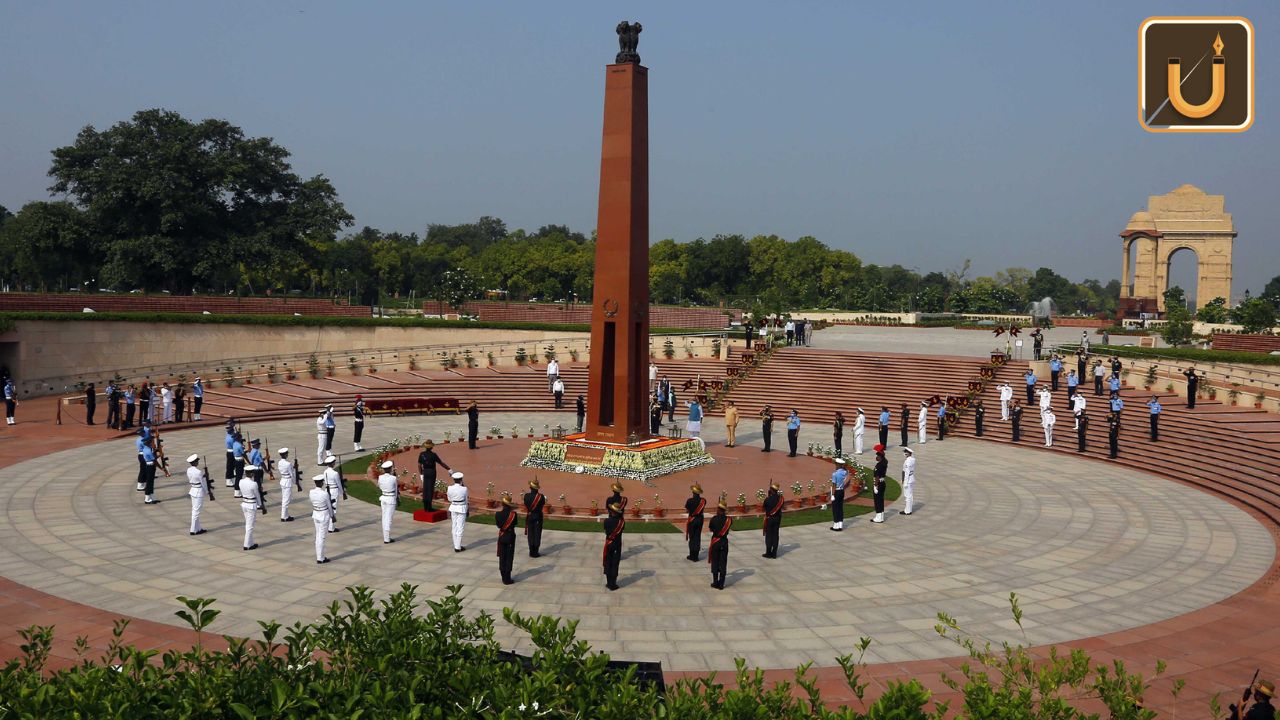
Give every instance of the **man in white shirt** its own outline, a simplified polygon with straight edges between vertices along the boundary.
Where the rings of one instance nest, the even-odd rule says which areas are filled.
[[[452,539],[455,552],[461,552],[466,549],[462,544],[463,533],[468,512],[468,490],[462,482],[465,475],[457,470],[451,473],[452,482],[446,492],[452,524]]]
[[[258,468],[253,465],[245,465],[245,475],[239,480],[238,489],[242,498],[241,508],[245,523],[245,530],[243,550],[247,551],[257,549],[258,545],[254,541],[253,535],[257,512],[259,508],[259,489],[254,476]]]
[[[316,564],[321,564],[329,562],[324,552],[328,529],[332,525],[333,517],[333,509],[328,491],[324,487],[326,480],[326,474],[320,474],[313,477],[315,488],[310,491],[308,495],[312,510],[312,516],[315,533]]]
[[[316,461],[317,465],[322,465],[325,456],[327,435],[325,422],[326,418],[326,411],[322,408],[318,414],[315,422],[317,441],[317,457]]]
[[[558,380],[560,374],[559,370],[560,370],[557,360],[553,357],[547,364],[546,369],[549,391],[553,388],[554,383]]]
[[[174,422],[173,392],[167,383],[162,386],[161,393],[163,409],[162,416],[164,424]]]
[[[336,526],[336,511],[340,499],[347,499],[341,476],[335,467],[337,462],[336,456],[328,455],[324,460],[325,469],[324,473],[326,489],[330,496],[331,511],[327,531],[336,533],[341,531]]]
[[[927,443],[927,432],[929,411],[929,407],[927,403],[922,401],[919,408],[917,418],[918,441],[921,445]]]
[[[384,545],[394,542],[390,535],[393,516],[397,507],[399,492],[397,477],[394,473],[394,461],[388,460],[381,463],[382,473],[378,478],[378,485],[380,492],[381,520]]]
[[[291,522],[295,519],[289,514],[289,509],[295,484],[300,488],[300,484],[297,478],[297,469],[288,456],[290,450],[286,447],[282,447],[278,451],[280,458],[277,464],[281,496],[281,522]]]
[[[200,517],[207,489],[209,489],[204,471],[199,467],[200,457],[197,453],[186,458],[190,466],[187,470],[187,475],[189,487],[189,495],[191,499],[191,521],[189,535],[195,536],[206,532],[201,526]]]
[[[555,408],[560,410],[563,406],[563,397],[565,390],[565,386],[562,380],[557,376],[552,384],[552,391],[554,395]]]
[[[1001,411],[1001,421],[1010,421],[1010,403],[1013,397],[1013,388],[1005,382],[998,386]]]
[[[652,393],[656,385],[658,376],[658,368],[652,361],[649,366],[649,391]]]
[[[858,455],[863,454],[863,447],[866,419],[863,409],[859,407],[857,410],[857,414],[853,430],[854,444],[854,453]]]
[[[904,508],[899,514],[906,516],[913,515],[915,471],[916,462],[913,450],[905,446],[903,450],[905,457],[902,469],[902,495],[904,502]]]
[[[1082,393],[1077,393],[1073,396],[1072,407],[1073,414],[1078,415],[1084,411],[1085,411],[1087,404],[1085,397]]]
[[[1052,447],[1053,439],[1053,428],[1056,421],[1056,417],[1051,409],[1047,408],[1042,411],[1042,426],[1044,430],[1045,440],[1045,447]]]

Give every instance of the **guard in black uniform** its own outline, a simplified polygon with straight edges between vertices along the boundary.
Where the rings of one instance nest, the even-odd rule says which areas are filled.
[[[1120,417],[1119,413],[1111,412],[1108,417],[1109,456],[1112,460],[1118,458],[1118,439],[1121,426]]]
[[[660,436],[662,413],[662,407],[660,402],[655,398],[651,400],[649,409],[650,431],[651,436]]]
[[[514,503],[509,493],[504,493],[501,497],[502,508],[495,514],[495,522],[498,534],[496,554],[499,560],[499,569],[503,585],[509,585],[515,583],[511,576],[516,538],[515,529],[518,525],[518,515],[514,509]]]
[[[910,410],[904,402],[901,406],[900,415],[901,420],[900,429],[900,438],[902,447],[907,447],[909,443]],[[888,441],[881,440],[886,445]]]
[[[1078,452],[1082,453],[1086,451],[1087,431],[1089,419],[1085,412],[1081,412],[1076,419],[1076,428],[1078,444]]]
[[[711,588],[724,589],[727,570],[728,546],[728,541],[727,537],[732,525],[732,519],[726,515],[727,506],[722,498],[718,504],[716,514],[711,520],[709,525],[711,533],[708,555],[712,574]]]
[[[884,446],[877,444],[875,448],[876,460],[873,472],[873,498],[875,514],[871,522],[879,524],[884,522],[884,511],[887,468],[888,464]]]
[[[1014,399],[1012,408],[1010,412],[1011,416],[1012,440],[1014,442],[1020,441],[1020,424],[1023,413],[1023,409],[1019,401]]]
[[[478,430],[478,408],[475,401],[471,400],[466,409],[466,413],[468,420],[467,428],[468,440],[468,448],[473,450],[476,449]]]
[[[546,498],[540,491],[540,484],[536,478],[529,483],[530,491],[523,496],[523,504],[526,511],[526,519],[525,534],[527,538],[530,558],[540,558],[540,548]]]
[[[771,406],[766,405],[761,412],[763,442],[764,446],[761,452],[771,452],[771,440],[773,417]]]
[[[784,502],[782,497],[779,493],[779,485],[775,482],[771,481],[769,490],[763,504],[764,514],[763,531],[765,546],[765,550],[761,557],[771,559],[777,559],[779,536]]]
[[[606,508],[615,503],[619,505],[622,512],[625,512],[629,501],[628,498],[622,495],[623,487],[620,482],[614,481],[610,487],[612,493],[605,501]]]
[[[1186,408],[1195,408],[1196,396],[1198,391],[1199,377],[1196,373],[1194,367],[1191,367],[1181,373],[1187,378],[1187,399]]]
[[[622,552],[622,537],[625,527],[625,521],[622,507],[616,503],[608,505],[609,514],[603,524],[603,529],[606,536],[603,551],[603,573],[606,578],[606,588],[612,591],[618,589],[617,579]]]
[[[687,560],[695,562],[699,559],[706,501],[702,496],[703,489],[696,483],[690,487],[692,495],[686,502],[685,508],[688,516],[685,529],[685,536],[688,543],[688,551]]]
[[[356,395],[353,407],[353,443],[355,451],[363,451],[361,441],[364,424],[365,412],[365,404],[361,395]]]
[[[418,457],[418,466],[423,488],[423,509],[431,512],[436,480],[436,465],[442,467],[448,471],[452,470],[434,451],[434,444],[430,439],[423,444],[423,448]]]
[[[984,408],[981,400],[978,400],[974,408],[974,414],[975,432],[976,436],[981,437],[983,436],[983,424],[985,416],[985,408]]]

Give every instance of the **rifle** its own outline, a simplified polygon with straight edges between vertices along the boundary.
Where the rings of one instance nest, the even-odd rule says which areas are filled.
[[[154,433],[152,436],[153,446],[159,467],[163,470],[166,477],[171,477],[171,473],[167,466],[167,460],[162,445],[158,428],[153,427]]]
[[[210,501],[216,501],[213,492],[213,483],[207,471],[207,467],[203,456],[201,456],[201,461],[200,468],[204,475],[207,493]]]
[[[347,484],[341,469],[342,464],[342,460],[340,455],[337,456],[337,466],[336,470],[339,476],[340,486],[342,493],[343,500],[348,500],[347,489]]]
[[[294,480],[298,491],[301,492],[303,488],[300,480],[301,474],[300,461],[292,461],[294,472]]]
[[[1253,689],[1260,673],[1260,668],[1255,670],[1255,673],[1247,688],[1243,691],[1239,706],[1232,704],[1229,707],[1231,712],[1229,718],[1233,720],[1238,720],[1240,716],[1240,712],[1251,698]]]
[[[275,482],[275,477],[271,454],[270,452],[269,441],[263,440],[264,450],[264,459],[266,466],[267,475]]]
[[[261,481],[262,475],[262,470],[260,469],[254,474],[256,475],[254,479],[257,487],[257,492],[258,508],[265,516],[267,513],[267,508],[265,502],[265,492]]]

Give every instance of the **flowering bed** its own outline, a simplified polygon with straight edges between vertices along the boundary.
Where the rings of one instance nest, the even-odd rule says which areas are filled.
[[[574,472],[579,465],[585,473],[602,476],[645,481],[650,479],[715,462],[711,456],[696,439],[673,443],[651,449],[606,447],[600,461],[578,460],[565,462],[566,453],[573,447],[594,450],[600,449],[599,445],[569,441],[544,440],[532,443],[528,453],[521,466],[568,472]]]

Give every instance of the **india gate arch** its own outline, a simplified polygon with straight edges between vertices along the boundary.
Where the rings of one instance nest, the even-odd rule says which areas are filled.
[[[1133,214],[1121,236],[1123,244],[1123,271],[1119,304],[1121,317],[1137,317],[1141,312],[1164,314],[1164,293],[1169,289],[1169,267],[1171,257],[1180,250],[1192,250],[1197,260],[1196,310],[1218,296],[1231,300],[1233,241],[1237,234],[1230,213],[1225,212],[1225,198],[1221,195],[1210,195],[1192,185],[1185,184],[1166,194],[1149,196],[1147,209]]]

